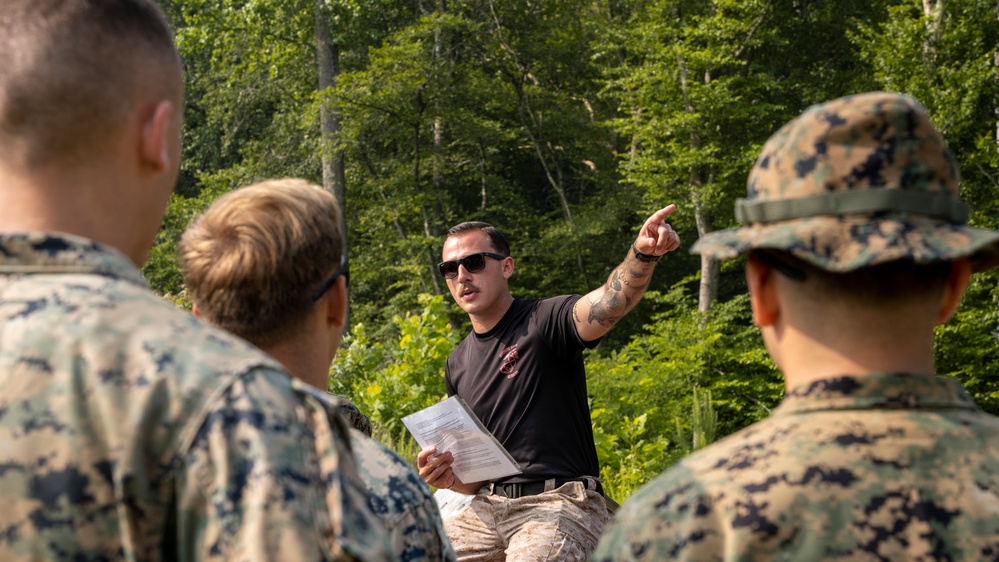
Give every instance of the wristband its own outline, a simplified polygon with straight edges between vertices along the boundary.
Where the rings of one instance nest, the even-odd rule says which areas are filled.
[[[644,254],[638,251],[637,246],[633,243],[632,249],[634,253],[637,260],[646,263],[654,263],[658,261],[663,255],[654,255]]]

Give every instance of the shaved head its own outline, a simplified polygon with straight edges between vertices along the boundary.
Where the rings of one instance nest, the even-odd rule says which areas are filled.
[[[54,165],[70,167],[82,164],[105,149],[139,105],[164,98],[179,105],[183,89],[180,59],[173,42],[172,34],[160,8],[150,0],[1,0],[0,5],[0,163],[18,170],[31,171]]]

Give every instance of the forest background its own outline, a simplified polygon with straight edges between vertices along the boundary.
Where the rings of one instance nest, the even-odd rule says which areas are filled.
[[[187,99],[182,173],[160,236],[143,272],[154,289],[183,306],[186,300],[175,256],[176,240],[195,214],[226,191],[269,177],[303,177],[331,190],[343,204],[350,265],[350,332],[331,370],[329,390],[352,398],[371,417],[378,437],[412,460],[416,449],[399,418],[444,398],[443,361],[470,326],[435,271],[447,227],[465,220],[486,220],[507,232],[518,267],[510,286],[516,296],[538,297],[587,292],[601,284],[625,255],[647,214],[671,202],[679,207],[670,220],[682,238],[682,248],[659,263],[646,297],[586,359],[593,424],[606,488],[618,501],[687,453],[765,416],[783,396],[782,380],[750,319],[740,260],[723,263],[690,255],[686,250],[702,232],[734,226],[733,202],[745,193],[745,178],[762,144],[779,126],[812,104],[863,90],[908,92],[924,103],[956,154],[964,176],[962,195],[973,207],[972,224],[999,227],[999,1],[987,0],[159,0],[172,20],[186,68]],[[956,317],[937,331],[937,371],[960,379],[984,410],[999,414],[996,273],[976,276]]]

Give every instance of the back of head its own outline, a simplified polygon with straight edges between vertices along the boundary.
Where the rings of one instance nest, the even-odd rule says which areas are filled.
[[[178,248],[187,289],[193,301],[207,320],[259,346],[268,346],[295,334],[314,307],[316,293],[339,265],[343,251],[339,206],[333,196],[319,187],[298,178],[266,181],[239,189],[222,196],[197,218],[183,235]]]
[[[784,284],[784,292],[798,308],[802,308],[802,316],[826,324],[839,315],[854,317],[876,318],[883,317],[890,322],[911,309],[913,305],[926,312],[934,310],[947,285],[951,268],[951,261],[917,263],[909,259],[895,260],[845,272],[833,272],[816,266],[789,253],[766,250],[756,250],[752,252],[763,262],[789,273],[793,279]],[[881,329],[877,322],[869,321],[870,329]]]
[[[922,106],[910,97],[894,93],[874,92],[841,98],[812,107],[780,129],[768,141],[749,175],[746,198],[736,201],[736,217],[743,227],[706,234],[690,251],[724,259],[754,250],[787,262],[791,255],[807,270],[804,279],[820,277],[824,288],[842,286],[841,295],[848,297],[852,292],[875,303],[910,273],[932,272],[933,286],[944,282],[950,261],[967,258],[976,272],[999,265],[999,232],[969,227],[966,223],[971,210],[959,197],[960,173],[952,153]],[[912,294],[925,294],[926,284],[912,283]]]
[[[84,163],[104,148],[145,95],[155,95],[159,99],[179,100],[183,86],[180,71],[180,60],[168,25],[159,7],[151,0],[3,0],[0,4],[0,164],[22,172],[53,165],[74,166]]]

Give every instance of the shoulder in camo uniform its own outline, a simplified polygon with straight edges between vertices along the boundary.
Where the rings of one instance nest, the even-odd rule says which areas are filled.
[[[331,422],[329,406],[290,378],[274,362],[239,339],[201,323],[150,293],[138,271],[117,251],[73,236],[0,235],[0,494],[6,506],[0,516],[0,559],[221,559],[274,560],[293,554],[296,560],[390,559],[384,527],[367,504],[366,490],[354,468],[345,425]]]
[[[0,499],[0,560],[392,560],[383,524],[370,508],[350,450],[348,428],[325,401],[316,400],[273,361],[241,340],[208,326],[152,294],[137,268],[148,256],[179,173],[183,111],[182,64],[163,10],[152,0],[3,0],[0,5]]]
[[[373,429],[369,417],[361,412],[355,403],[348,398],[338,395],[330,395],[330,397],[336,404],[339,412],[351,427],[359,431],[369,438],[373,435]]]
[[[999,420],[980,411],[956,380],[931,374],[886,372],[821,378],[794,386],[768,418],[689,456],[637,491],[623,505],[592,556],[595,561],[656,560],[999,560]],[[967,258],[973,271],[985,271],[999,263],[999,233],[966,225],[969,209],[959,198],[959,171],[952,154],[918,102],[904,95],[877,92],[846,97],[810,108],[769,139],[748,178],[748,197],[736,202],[736,216],[742,227],[704,235],[691,250],[724,259],[761,249],[784,252],[819,270],[844,273],[901,260],[920,265]]]
[[[394,543],[395,552],[403,562],[451,562],[456,560],[456,554],[444,530],[438,507],[428,486],[412,469],[411,465],[386,446],[355,431],[352,435],[352,443],[360,475],[370,491],[370,501],[373,511],[382,517]]]

